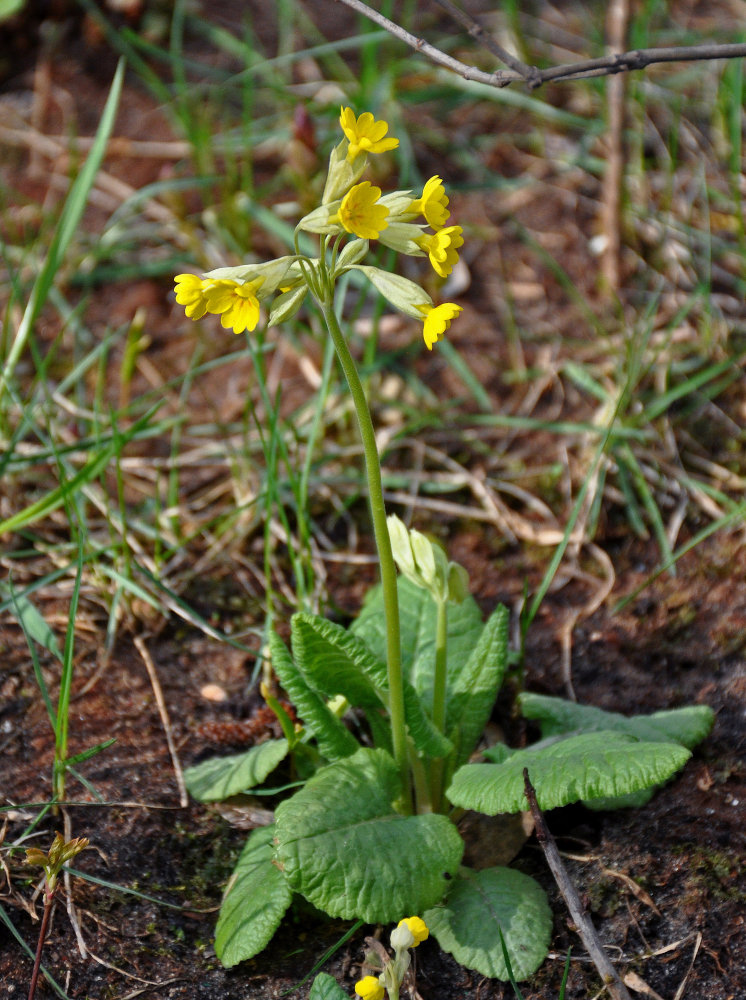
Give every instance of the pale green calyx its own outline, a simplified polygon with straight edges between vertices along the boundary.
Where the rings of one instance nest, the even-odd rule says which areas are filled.
[[[353,265],[357,269],[364,273],[379,292],[399,311],[413,318],[422,319],[423,311],[421,306],[432,306],[432,300],[429,294],[413,281],[396,274],[368,265]]]
[[[357,182],[363,173],[367,162],[367,156],[362,155],[351,162],[346,158],[349,147],[348,139],[343,139],[332,151],[330,157],[327,178],[322,198],[322,205],[327,205],[342,198],[346,191]]]
[[[265,298],[273,293],[281,286],[293,284],[303,276],[296,257],[291,255],[286,255],[268,262],[262,263],[217,268],[204,274],[203,278],[210,281],[226,280],[238,282],[252,282],[261,277],[261,297]]]
[[[416,585],[428,591],[437,603],[442,604],[448,601],[460,604],[468,594],[468,575],[464,567],[449,561],[441,546],[417,530],[408,530],[401,520],[395,515],[388,515],[387,522],[394,558],[401,573]]]

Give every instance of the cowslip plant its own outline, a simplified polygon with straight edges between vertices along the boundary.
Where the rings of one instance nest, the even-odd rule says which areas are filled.
[[[242,754],[200,764],[186,773],[187,786],[197,799],[209,801],[259,788],[288,756],[301,787],[276,806],[273,825],[251,832],[221,905],[215,950],[226,967],[259,953],[271,939],[296,894],[333,917],[382,923],[420,912],[434,936],[457,960],[489,977],[526,979],[547,955],[552,920],[544,890],[527,875],[504,866],[473,870],[461,865],[464,845],[457,823],[464,809],[509,813],[527,810],[522,773],[527,767],[542,810],[576,801],[631,795],[665,781],[688,760],[690,747],[708,732],[712,716],[707,708],[686,709],[689,728],[676,713],[628,728],[611,718],[578,719],[524,751],[493,746],[487,763],[472,760],[508,667],[508,611],[499,605],[485,623],[469,589],[466,570],[450,561],[439,545],[386,514],[375,433],[367,398],[335,306],[335,282],[349,271],[360,271],[395,308],[422,322],[425,345],[431,350],[462,309],[454,303],[436,304],[417,283],[363,262],[374,239],[404,255],[427,257],[438,276],[447,276],[457,260],[463,231],[449,222],[448,200],[440,177],[429,178],[420,195],[408,190],[386,194],[362,177],[368,157],[397,148],[386,122],[344,108],[339,121],[345,138],[333,149],[321,204],[297,223],[294,253],[271,261],[176,277],[176,297],[192,320],[211,313],[236,332],[253,331],[266,304],[270,326],[292,318],[310,293],[319,307],[350,390],[359,423],[381,579],[349,630],[316,614],[298,613],[290,619],[291,649],[272,631],[268,640],[272,668],[296,710],[298,725],[278,711],[284,738],[270,740]],[[318,236],[318,257],[300,253],[300,233]],[[506,966],[503,944],[512,958],[512,971]]]

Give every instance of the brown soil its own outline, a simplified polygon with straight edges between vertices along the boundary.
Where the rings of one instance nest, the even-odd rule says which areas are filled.
[[[71,719],[72,753],[114,736],[117,743],[79,768],[98,797],[70,778],[70,833],[92,841],[74,866],[107,885],[73,877],[70,885],[85,955],[60,900],[44,952],[46,966],[71,997],[104,1000],[142,995],[187,1000],[270,1000],[295,987],[348,928],[300,906],[292,910],[266,953],[229,971],[220,967],[211,942],[221,894],[246,835],[234,815],[181,802],[165,729],[141,649],[153,660],[182,767],[225,749],[214,741],[219,725],[253,717],[260,701],[250,683],[256,660],[179,622],[134,622],[106,663],[102,658],[101,608],[83,600]],[[746,659],[746,555],[740,536],[721,534],[702,544],[677,564],[677,576],[661,575],[618,613],[611,606],[643,583],[659,561],[653,542],[634,539],[619,514],[611,510],[601,540],[617,575],[612,596],[599,610],[580,619],[572,634],[570,680],[579,701],[631,714],[706,702],[718,713],[714,731],[681,773],[642,810],[600,814],[571,806],[548,817],[581,894],[619,970],[645,980],[651,997],[729,1000],[746,997],[745,763]],[[578,317],[552,275],[538,272],[517,232],[507,229],[497,251],[484,244],[474,258],[463,323],[451,340],[489,392],[497,409],[511,398],[512,384],[501,376],[515,358],[495,310],[494,278],[509,255],[517,275],[526,274],[519,314],[538,339],[524,350],[528,367],[541,350],[541,332],[576,334]],[[51,792],[52,737],[21,631],[7,618],[0,630],[0,803],[8,805],[5,844],[18,838]],[[517,609],[525,582],[535,588],[553,550],[503,538],[487,521],[431,516],[454,558],[467,565],[475,595],[487,612],[500,600]],[[576,566],[565,584],[550,592],[528,634],[525,683],[529,690],[565,695],[561,651],[562,626],[589,601],[589,575]],[[578,287],[594,295],[586,242],[593,221],[583,191],[550,186],[554,196],[515,210],[522,226],[545,236]],[[547,887],[556,921],[550,959],[524,991],[527,1000],[553,1000],[558,993],[565,953],[574,949],[567,999],[595,997],[602,987],[571,927],[535,841],[528,841],[514,862]],[[168,281],[142,279],[93,298],[87,316],[94,329],[122,321],[146,304],[154,365],[178,370],[189,329],[174,341]],[[110,53],[90,40],[51,59],[52,80],[73,95],[80,134],[94,130],[112,65]],[[509,987],[458,967],[432,940],[418,949],[417,987],[424,1000],[499,1000],[513,995]],[[244,630],[264,622],[231,578],[229,560],[186,596],[197,610],[224,629]],[[15,854],[0,888],[0,901],[24,941],[34,949],[41,907],[31,879]],[[164,128],[158,109],[132,82],[123,99],[116,135],[162,138]],[[26,995],[32,963],[5,925],[0,925],[0,995]],[[357,609],[372,572],[350,574],[331,562],[329,598],[341,617]],[[440,399],[464,398],[464,387],[435,352],[419,359],[420,375]],[[366,932],[363,928],[324,965],[351,993]],[[26,151],[19,151],[3,165],[3,182],[31,197],[43,192],[44,179],[29,175]],[[162,164],[121,154],[106,169],[137,187],[157,178]],[[502,216],[494,204],[463,195],[459,213],[495,233]],[[549,390],[545,413],[584,420],[589,406],[576,393],[558,401]],[[494,717],[514,740],[526,739],[505,692]],[[487,134],[493,126],[482,107],[460,124],[467,134]],[[32,80],[20,64],[5,86],[6,95],[27,92]],[[40,606],[48,620],[64,628],[65,604],[41,597]],[[507,174],[521,167],[496,145],[488,168]],[[48,844],[63,818],[44,817],[36,845]],[[222,686],[229,698],[218,707],[201,693],[205,684]],[[53,660],[41,661],[52,690],[59,674]],[[700,525],[687,522],[680,543]],[[50,133],[61,132],[60,122],[47,121]],[[743,384],[732,401],[742,405]],[[95,207],[86,222],[95,229]],[[42,984],[38,996],[54,995]],[[294,994],[307,996],[308,982]]]

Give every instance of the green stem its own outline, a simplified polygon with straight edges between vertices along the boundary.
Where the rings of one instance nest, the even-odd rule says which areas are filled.
[[[432,708],[432,721],[441,734],[445,732],[446,716],[447,649],[447,600],[438,600],[437,605],[435,648],[435,663]],[[433,808],[437,812],[441,811],[443,787],[443,759],[432,761],[431,770],[432,780],[431,784]]]
[[[376,545],[379,557],[385,616],[389,697],[389,708],[394,756],[400,772],[404,793],[404,808],[411,813],[411,793],[408,769],[398,598],[396,571],[386,519],[380,463],[373,424],[365,393],[356,367],[339,324],[330,296],[328,300],[321,300],[320,305],[351,393],[357,416],[364,452],[370,505]]]

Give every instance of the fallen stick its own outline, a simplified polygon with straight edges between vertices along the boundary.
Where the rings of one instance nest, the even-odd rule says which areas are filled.
[[[569,876],[561,859],[556,843],[549,830],[537,802],[535,791],[530,781],[528,769],[524,768],[523,772],[525,791],[534,823],[537,838],[546,858],[547,862],[579,935],[613,1000],[631,1000],[630,994],[606,954],[590,919],[586,913],[577,891]]]

